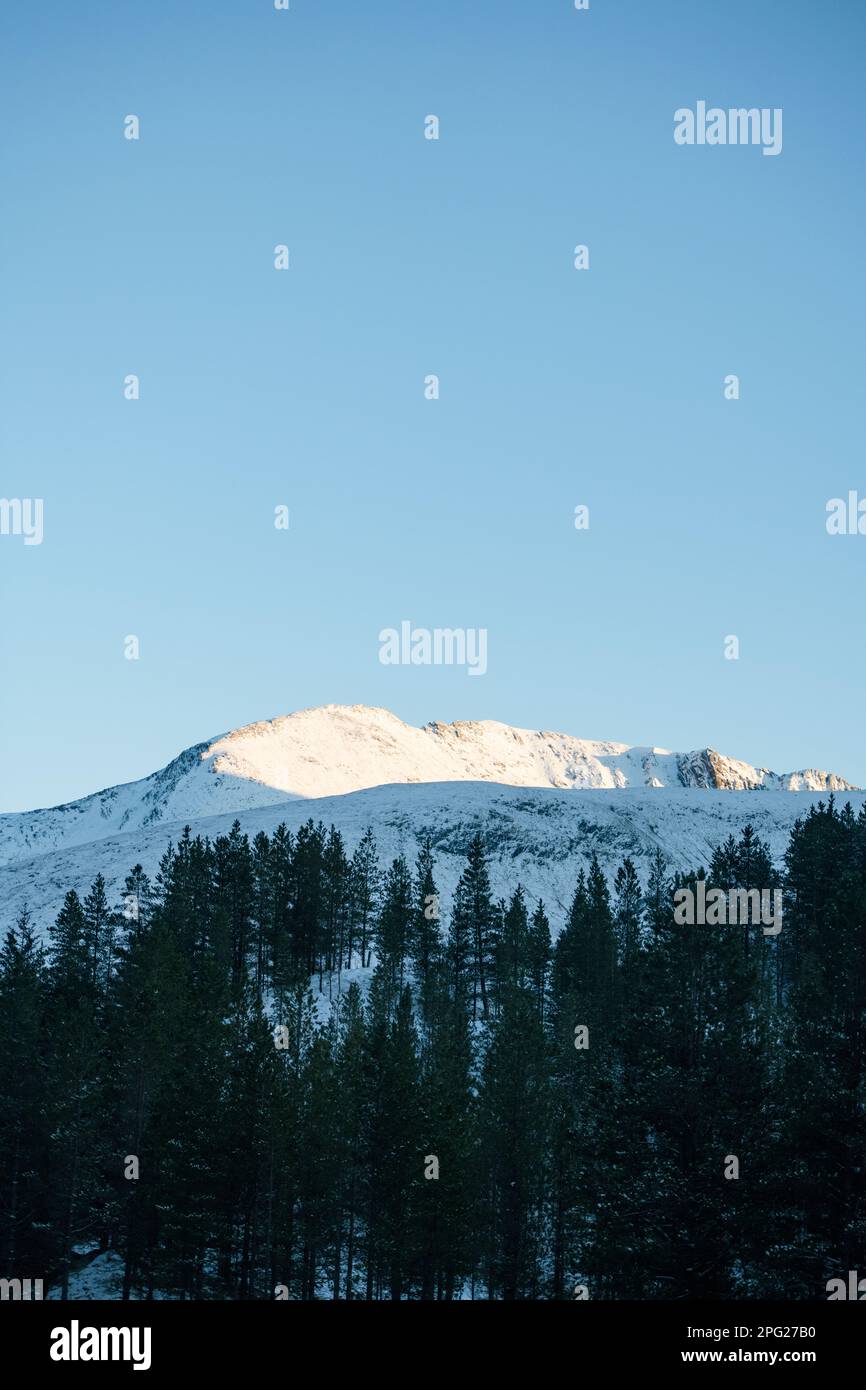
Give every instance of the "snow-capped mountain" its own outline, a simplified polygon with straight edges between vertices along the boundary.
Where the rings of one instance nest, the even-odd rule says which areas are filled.
[[[640,788],[688,788],[706,790],[844,791],[856,789],[837,774],[813,770],[777,774],[705,748],[683,754],[659,748],[578,739],[567,734],[519,729],[495,721],[430,723],[422,728],[410,726],[383,708],[331,705],[252,724],[187,749],[161,770],[140,781],[113,787],[56,808],[0,816],[0,865],[168,823],[239,813],[296,799],[328,798],[386,785],[466,782],[569,791]]]

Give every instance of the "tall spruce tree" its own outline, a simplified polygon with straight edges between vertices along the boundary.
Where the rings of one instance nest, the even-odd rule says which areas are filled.
[[[43,1018],[46,1006],[43,952],[36,941],[28,910],[24,908],[7,932],[0,953],[0,1129],[0,1220],[2,1263],[9,1277],[43,1278],[51,1251],[43,1236],[41,1218],[46,1199],[46,1184],[51,1178],[45,1167],[49,1136],[44,1100],[46,1080],[42,1047]]]

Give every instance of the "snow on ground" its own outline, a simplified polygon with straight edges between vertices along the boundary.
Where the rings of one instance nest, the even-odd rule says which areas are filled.
[[[338,826],[350,854],[369,825],[374,830],[384,868],[399,852],[414,860],[419,840],[429,832],[435,845],[437,881],[445,917],[474,831],[481,830],[489,852],[493,894],[506,896],[521,882],[531,901],[543,897],[556,933],[571,898],[579,869],[588,867],[593,851],[610,878],[625,855],[631,855],[645,880],[650,858],[660,846],[675,870],[707,865],[713,849],[732,832],[736,837],[749,822],[779,860],[795,820],[827,795],[776,791],[741,792],[651,788],[585,791],[510,787],[488,783],[452,782],[385,786],[313,801],[301,800],[191,820],[194,833],[211,837],[228,832],[236,817],[251,838],[260,830],[270,833],[283,821],[291,831],[310,818]],[[103,872],[114,900],[119,900],[125,876],[138,861],[152,877],[169,840],[179,838],[183,820],[138,828],[81,846],[72,846],[0,867],[0,927],[6,927],[26,902],[43,930],[53,920],[69,887],[85,893],[98,872]],[[866,800],[866,792],[839,794],[838,802],[850,801],[856,813]]]
[[[108,1250],[97,1256],[82,1267],[70,1272],[68,1297],[71,1301],[94,1300],[118,1300],[122,1298],[124,1270],[124,1261],[118,1253]],[[59,1301],[61,1297],[60,1285],[49,1288],[45,1299]],[[154,1300],[165,1300],[171,1296],[155,1290]],[[131,1291],[131,1299],[138,1299],[141,1295],[136,1291]]]

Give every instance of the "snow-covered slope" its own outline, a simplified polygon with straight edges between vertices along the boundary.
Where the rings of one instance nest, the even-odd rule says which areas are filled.
[[[252,724],[186,750],[161,770],[142,780],[108,789],[60,807],[0,816],[0,865],[164,823],[251,810],[300,798],[330,797],[382,785],[409,783],[478,782],[552,789],[690,788],[728,790],[849,790],[852,785],[834,774],[812,770],[779,775],[707,749],[686,753],[615,743],[582,740],[565,734],[518,729],[495,721],[435,723],[416,729],[382,708],[331,705]]]
[[[656,847],[663,849],[673,870],[707,865],[715,846],[750,822],[780,860],[793,822],[821,799],[820,794],[770,791],[757,795],[687,789],[564,790],[510,787],[466,782],[381,787],[314,802],[299,800],[239,813],[237,819],[251,838],[262,829],[269,834],[282,821],[292,830],[310,817],[338,827],[351,853],[368,826],[374,831],[384,866],[399,852],[413,860],[420,840],[429,832],[436,855],[436,876],[446,913],[473,833],[480,829],[488,851],[494,893],[506,896],[520,881],[531,898],[544,898],[558,930],[581,866],[587,867],[594,852],[610,878],[625,855],[632,856],[644,881]],[[153,876],[169,839],[178,839],[183,822],[155,825],[0,867],[0,927],[7,925],[26,902],[43,931],[55,917],[68,887],[85,893],[98,871],[104,873],[114,902],[119,902],[125,876],[137,861]],[[193,821],[192,832],[210,837],[229,832],[235,813]],[[866,800],[866,792],[844,795],[857,813]]]

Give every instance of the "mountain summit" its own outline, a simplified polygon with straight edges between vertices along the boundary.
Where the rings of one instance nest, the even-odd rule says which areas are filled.
[[[683,753],[657,748],[579,739],[563,733],[520,729],[494,721],[431,723],[417,729],[381,707],[328,705],[252,724],[187,749],[160,771],[137,782],[117,786],[56,808],[0,816],[0,864],[168,821],[183,821],[257,808],[289,799],[335,796],[389,784],[460,782],[487,782],[510,786],[575,790],[635,788],[688,788],[718,790],[835,791],[858,790],[836,774],[814,770],[778,774],[723,755],[709,748]]]

